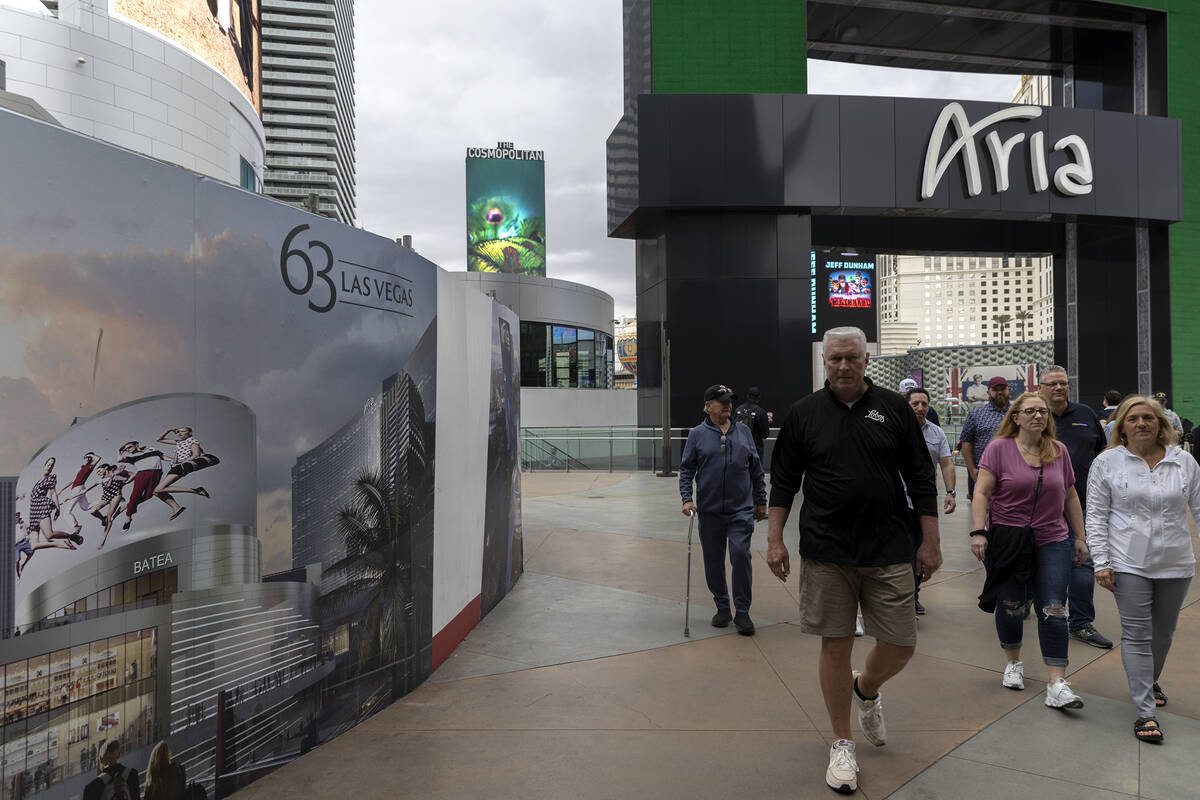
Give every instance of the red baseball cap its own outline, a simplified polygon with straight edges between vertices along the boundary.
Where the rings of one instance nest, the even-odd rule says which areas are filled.
[[[1006,386],[1009,384],[1005,378],[999,376],[995,376],[988,381],[987,386],[989,389],[998,386]]]

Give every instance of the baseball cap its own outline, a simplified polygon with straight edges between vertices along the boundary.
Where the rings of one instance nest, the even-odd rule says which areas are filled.
[[[910,389],[917,388],[917,382],[911,378],[906,378],[899,382],[899,392],[905,392]]]
[[[1006,379],[1000,376],[995,376],[988,381],[987,386],[990,389],[999,386],[1007,386],[1008,384]]]
[[[730,399],[733,395],[733,390],[723,384],[714,384],[706,389],[704,393],[704,401],[716,400],[721,401]]]

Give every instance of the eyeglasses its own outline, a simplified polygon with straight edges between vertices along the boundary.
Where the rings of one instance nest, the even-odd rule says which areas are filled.
[[[1020,410],[1020,413],[1027,417],[1040,416],[1044,416],[1049,414],[1049,410],[1045,408],[1025,408]]]

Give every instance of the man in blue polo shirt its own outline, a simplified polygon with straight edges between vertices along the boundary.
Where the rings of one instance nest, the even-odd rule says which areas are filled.
[[[1104,450],[1106,443],[1102,425],[1093,410],[1085,405],[1069,401],[1069,380],[1066,370],[1062,366],[1052,365],[1041,371],[1040,392],[1052,412],[1057,439],[1065,445],[1071,460],[1077,487],[1086,487],[1091,465],[1096,455]],[[1084,562],[1073,566],[1068,588],[1069,630],[1072,638],[1098,648],[1109,649],[1113,647],[1113,642],[1101,634],[1095,629],[1094,586],[1094,567],[1090,554]],[[1086,509],[1086,490],[1079,493],[1080,504]],[[1083,531],[1072,531],[1072,536],[1083,536]]]
[[[984,450],[1003,420],[1010,406],[1010,390],[1005,378],[997,376],[991,378],[987,384],[988,402],[971,410],[968,414],[959,437],[959,447],[968,471],[967,499],[971,500],[978,471],[978,465]]]

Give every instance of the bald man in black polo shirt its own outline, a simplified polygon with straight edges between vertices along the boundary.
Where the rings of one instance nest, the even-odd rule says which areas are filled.
[[[877,746],[887,743],[879,688],[907,664],[916,646],[912,523],[904,493],[905,483],[922,528],[923,542],[916,555],[916,570],[926,581],[941,564],[934,471],[915,415],[900,394],[873,385],[865,376],[868,359],[865,334],[857,328],[834,328],[823,335],[826,387],[796,402],[785,416],[773,455],[769,504],[768,565],[782,581],[790,574],[789,556],[782,535],[795,494],[803,488],[804,501],[799,516],[801,630],[821,637],[820,683],[835,737],[825,783],[839,793],[856,791],[858,769],[850,724],[851,698],[865,737]],[[861,605],[866,634],[877,639],[861,674],[851,670],[856,611]]]

